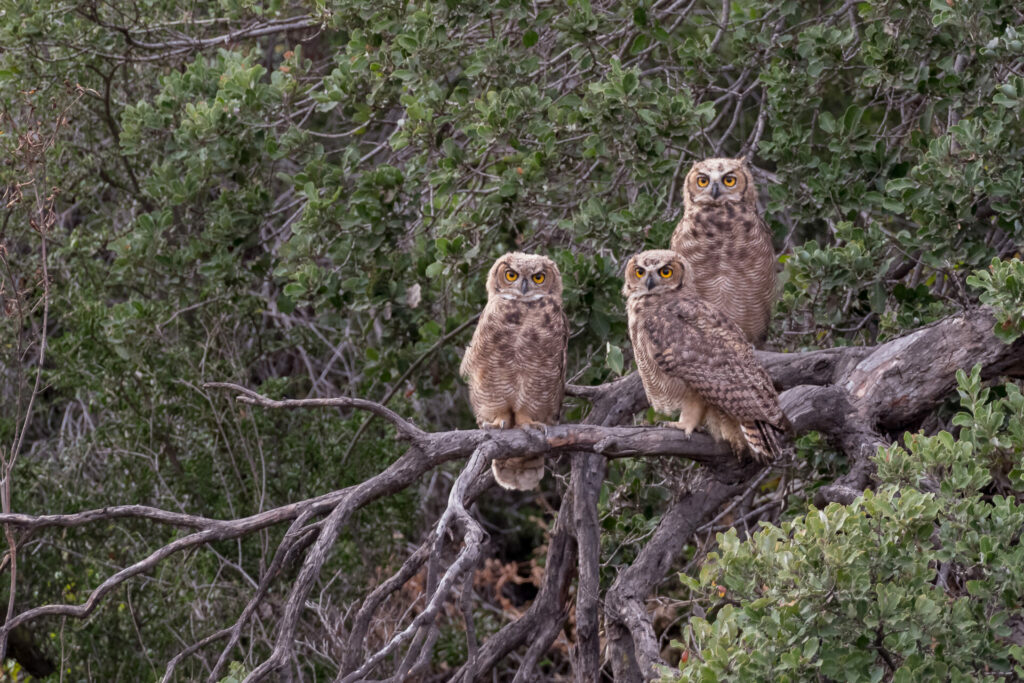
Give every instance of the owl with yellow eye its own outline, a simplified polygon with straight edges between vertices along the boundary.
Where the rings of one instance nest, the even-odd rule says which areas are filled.
[[[486,429],[543,428],[558,421],[564,392],[569,324],[562,308],[562,279],[556,263],[543,256],[515,252],[506,254],[495,261],[487,276],[488,300],[461,364],[460,373],[468,383],[470,403],[479,426]],[[494,460],[491,468],[498,483],[508,489],[525,490],[536,488],[544,474],[543,456]]]
[[[766,334],[777,289],[776,262],[770,231],[757,210],[757,192],[746,158],[711,158],[695,163],[686,178],[684,192],[684,213],[671,238],[671,249],[681,255],[691,277],[696,294],[713,308],[721,312],[741,328],[749,342],[758,343]]]
[[[668,424],[689,433],[703,424],[714,438],[728,442],[737,453],[747,452],[760,463],[768,463],[788,455],[790,426],[782,410],[770,377],[756,359],[753,348],[737,325],[696,296],[690,275],[680,255],[670,250],[652,250],[639,253],[629,260],[624,275],[623,293],[627,300],[628,329],[639,374],[651,406],[660,413],[679,416],[677,421]]]

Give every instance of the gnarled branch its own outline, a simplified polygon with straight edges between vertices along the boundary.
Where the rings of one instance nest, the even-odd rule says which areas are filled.
[[[544,583],[527,612],[478,645],[467,627],[475,654],[452,678],[461,681],[475,680],[514,649],[529,646],[517,678],[525,680],[562,627],[569,612],[569,588],[578,558],[577,642],[572,654],[580,677],[597,676],[601,666],[598,633],[603,615],[611,665],[619,680],[646,680],[660,661],[656,634],[644,604],[696,530],[732,497],[744,491],[761,468],[704,435],[657,427],[619,426],[647,405],[639,378],[634,374],[598,387],[568,387],[569,393],[589,399],[592,409],[583,424],[563,424],[540,430],[463,430],[429,433],[379,403],[353,398],[273,400],[236,384],[212,383],[206,386],[234,391],[241,402],[268,408],[340,407],[366,411],[384,418],[410,447],[385,470],[357,485],[238,519],[218,520],[137,505],[115,506],[69,514],[43,515],[4,514],[0,523],[14,529],[72,528],[103,521],[136,519],[195,530],[156,549],[149,556],[111,575],[88,593],[83,604],[42,605],[16,615],[0,628],[3,633],[43,616],[87,617],[119,584],[148,571],[179,551],[248,535],[286,521],[292,525],[234,625],[212,632],[168,663],[165,681],[186,656],[218,640],[227,640],[209,680],[217,680],[240,636],[285,564],[302,557],[299,573],[287,595],[272,654],[251,673],[248,680],[263,680],[293,657],[296,630],[308,597],[334,544],[353,514],[375,500],[399,492],[447,461],[470,459],[453,484],[446,507],[428,540],[366,598],[354,618],[337,681],[361,680],[405,647],[394,676],[412,675],[425,667],[438,634],[437,615],[449,603],[466,614],[470,573],[482,556],[485,533],[467,506],[494,483],[486,465],[495,458],[572,454],[572,478],[549,542]],[[1024,376],[1024,340],[1005,346],[992,335],[993,317],[984,309],[973,309],[874,347],[854,347],[790,354],[758,352],[777,385],[785,389],[779,400],[798,433],[816,429],[829,437],[850,458],[850,471],[818,492],[819,503],[853,500],[871,482],[873,453],[890,442],[892,430],[912,428],[951,393],[957,371],[981,361],[985,377]],[[623,569],[605,597],[602,614],[597,574],[600,558],[597,505],[607,458],[679,456],[706,465],[706,473],[678,495],[632,565]],[[429,566],[424,607],[405,627],[367,657],[362,655],[368,628],[381,605],[425,565]],[[461,529],[461,545],[452,561],[444,560],[450,533]]]

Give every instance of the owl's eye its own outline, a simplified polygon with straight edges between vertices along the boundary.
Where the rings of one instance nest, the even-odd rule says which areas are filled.
[[[673,272],[672,268],[668,266],[663,266],[659,271],[660,276],[663,278],[669,278],[672,276]]]
[[[533,282],[537,284],[542,284],[545,279],[545,275],[542,273],[537,273],[532,276]]]
[[[511,270],[506,270],[505,275],[505,279],[509,282],[514,282],[518,279],[519,275],[515,271]]]
[[[635,270],[635,275],[638,279],[643,277],[647,273],[646,272],[643,268],[639,267],[638,266]]]
[[[708,176],[701,174],[703,175],[698,175],[696,182],[699,187],[704,188],[708,186],[710,181]]]
[[[737,180],[735,175],[729,174],[723,177],[722,181],[725,186],[730,188],[736,185]]]

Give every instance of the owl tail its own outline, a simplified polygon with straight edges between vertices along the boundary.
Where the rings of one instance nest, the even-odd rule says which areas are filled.
[[[496,480],[502,487],[512,490],[529,490],[537,488],[544,474],[544,456],[532,456],[520,458],[510,458],[492,461],[492,471]]]
[[[751,423],[740,424],[740,427],[751,454],[755,461],[766,465],[786,457],[791,453],[792,446],[788,430],[764,421],[755,421]]]

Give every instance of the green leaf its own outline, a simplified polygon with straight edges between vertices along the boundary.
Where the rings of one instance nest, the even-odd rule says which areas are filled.
[[[835,118],[828,112],[821,112],[818,121],[819,127],[824,131],[828,133],[834,133],[836,129]]]
[[[636,89],[638,85],[638,79],[635,73],[631,72],[628,72],[623,75],[623,90],[627,95],[633,93]]]
[[[621,348],[608,342],[606,345],[606,365],[617,375],[622,376],[624,367],[624,360]]]

